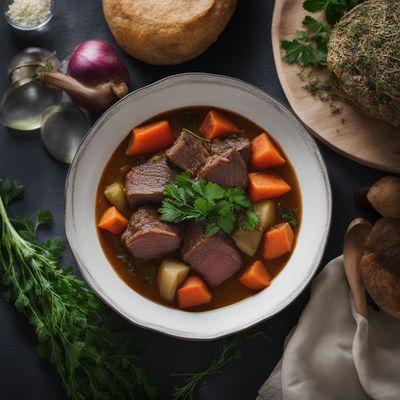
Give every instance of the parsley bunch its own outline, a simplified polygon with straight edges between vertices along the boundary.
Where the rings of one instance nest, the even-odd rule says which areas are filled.
[[[208,236],[212,236],[221,231],[230,234],[234,228],[238,212],[245,212],[245,219],[242,224],[242,228],[248,230],[254,230],[259,222],[259,218],[255,212],[252,204],[246,195],[243,189],[239,188],[224,189],[216,183],[208,182],[202,179],[198,179],[192,180],[189,174],[184,172],[176,176],[176,183],[166,185],[164,191],[165,198],[159,211],[163,221],[177,223],[185,221],[194,220],[199,221],[204,227]]]
[[[306,16],[302,23],[305,29],[296,32],[296,37],[292,40],[282,40],[281,47],[287,52],[283,58],[287,63],[296,63],[302,66],[310,66],[325,67],[327,63],[328,45],[331,28],[344,14],[365,0],[305,0],[303,4],[304,9],[310,12],[323,12],[327,23],[321,20],[318,20],[310,16]]]
[[[95,400],[157,399],[156,388],[143,369],[137,365],[137,354],[132,336],[128,333],[113,331],[105,321],[104,307],[92,291],[85,287],[83,282],[74,275],[71,268],[63,270],[58,265],[64,246],[63,240],[56,238],[40,244],[37,239],[37,229],[44,224],[51,225],[53,216],[47,211],[38,211],[35,222],[28,219],[11,220],[7,213],[7,206],[12,200],[22,194],[24,188],[17,182],[4,181],[0,179],[0,275],[3,284],[8,290],[3,294],[7,300],[15,304],[16,308],[28,318],[36,333],[38,341],[38,351],[40,355],[47,358],[55,367],[69,398],[76,400],[97,399]]]

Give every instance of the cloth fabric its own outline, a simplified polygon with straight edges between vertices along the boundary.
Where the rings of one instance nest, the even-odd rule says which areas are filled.
[[[366,399],[387,400],[400,400],[400,322],[371,308],[368,309],[368,320],[356,313],[344,270],[343,258],[339,257],[328,264],[312,283],[310,300],[302,314],[297,325],[287,337],[283,356],[268,379],[259,391],[258,400],[362,400]]]

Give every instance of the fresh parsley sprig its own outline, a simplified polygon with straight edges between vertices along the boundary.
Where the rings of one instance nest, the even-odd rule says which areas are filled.
[[[344,14],[365,0],[305,0],[303,4],[304,9],[310,12],[323,12],[327,23],[322,20],[318,20],[310,16],[306,16],[302,23],[305,29],[296,32],[296,37],[292,40],[285,40],[281,41],[281,46],[287,53],[282,57],[285,61],[291,64],[296,63],[302,66],[315,66],[324,68],[327,64],[328,45],[331,28]]]
[[[172,376],[184,376],[186,379],[183,385],[175,387],[172,394],[172,400],[192,400],[194,396],[196,387],[205,377],[216,374],[221,373],[225,365],[235,360],[242,358],[242,352],[237,347],[239,338],[234,336],[233,337],[229,337],[223,340],[218,353],[207,368],[200,372],[176,374],[175,372]]]
[[[316,66],[326,66],[327,60],[329,33],[329,27],[323,22],[317,20],[307,15],[303,21],[303,25],[307,30],[296,31],[296,38],[292,40],[285,40],[281,42],[281,47],[286,51],[286,55],[282,58],[289,63],[297,63],[302,66],[307,66],[311,65]]]
[[[138,366],[137,352],[133,338],[128,332],[117,332],[106,323],[104,307],[92,291],[85,287],[84,283],[73,274],[71,268],[61,269],[59,263],[64,246],[63,240],[56,238],[40,244],[37,239],[38,228],[43,224],[52,225],[52,215],[47,211],[39,211],[34,222],[26,218],[18,220],[11,220],[7,212],[7,206],[15,198],[22,194],[23,188],[20,183],[0,179],[0,278],[7,289],[4,295],[6,299],[14,304],[19,311],[25,315],[34,329],[38,340],[38,352],[54,365],[69,398],[76,400],[95,399],[99,400],[158,399],[156,387],[143,369]]]
[[[228,234],[232,233],[239,212],[245,213],[245,219],[242,224],[242,228],[248,230],[254,230],[259,222],[259,218],[255,212],[253,205],[242,188],[235,188],[225,189],[215,183],[205,181],[204,179],[192,179],[188,173],[184,172],[176,176],[176,183],[166,185],[164,192],[165,198],[159,211],[163,220],[167,222],[179,223],[185,221],[194,220],[198,221],[204,226],[207,235],[212,236],[221,231]]]

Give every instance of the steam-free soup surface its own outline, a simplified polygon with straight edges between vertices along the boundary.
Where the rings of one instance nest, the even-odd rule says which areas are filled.
[[[172,304],[166,302],[160,297],[157,285],[157,270],[162,260],[152,260],[146,261],[130,257],[128,251],[122,244],[119,237],[99,230],[98,235],[102,248],[111,266],[128,286],[146,298],[169,307],[177,307],[176,299]],[[95,211],[97,223],[104,212],[110,205],[104,194],[105,187],[116,181],[123,181],[128,168],[141,163],[152,157],[154,154],[134,157],[126,155],[129,139],[129,131],[127,137],[115,150],[105,168],[98,186]],[[218,287],[210,289],[212,293],[212,301],[208,304],[192,308],[191,311],[201,311],[210,310],[236,303],[257,293],[239,282],[239,276],[243,273],[242,269]],[[209,107],[196,107],[192,108],[179,109],[158,115],[148,121],[143,121],[142,125],[161,120],[168,120],[176,137],[181,132],[182,128],[197,129],[210,109]],[[273,168],[291,187],[291,191],[275,200],[297,211],[298,225],[293,229],[296,237],[300,226],[301,210],[301,197],[298,183],[294,169],[281,146],[272,139],[273,143],[286,159],[286,164]],[[243,117],[225,110],[220,110],[238,127],[244,132],[240,133],[251,140],[266,130]],[[264,262],[272,278],[276,277],[290,259],[290,253],[276,259]],[[257,260],[262,260],[261,245],[254,257],[250,257],[240,251],[244,267]],[[179,252],[164,257],[170,259],[181,259]],[[277,213],[276,225],[286,221]],[[129,219],[130,214],[124,216]]]

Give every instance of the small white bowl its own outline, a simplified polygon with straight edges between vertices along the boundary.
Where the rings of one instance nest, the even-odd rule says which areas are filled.
[[[102,300],[118,313],[135,324],[173,336],[189,339],[203,340],[221,337],[247,328],[281,311],[297,297],[311,280],[319,265],[326,245],[331,219],[331,192],[329,180],[324,162],[314,141],[290,111],[261,90],[236,79],[209,74],[189,73],[170,77],[138,90],[128,95],[104,113],[91,129],[81,145],[70,168],[66,184],[65,224],[68,241],[85,279]],[[303,206],[302,221],[296,247],[287,265],[273,281],[270,287],[238,303],[212,311],[200,312],[189,312],[168,308],[146,299],[127,286],[110,265],[103,252],[96,232],[95,215],[96,190],[103,170],[112,153],[133,127],[153,116],[166,111],[184,107],[202,105],[226,109],[250,119],[267,131],[283,148],[295,168],[301,189]]]

